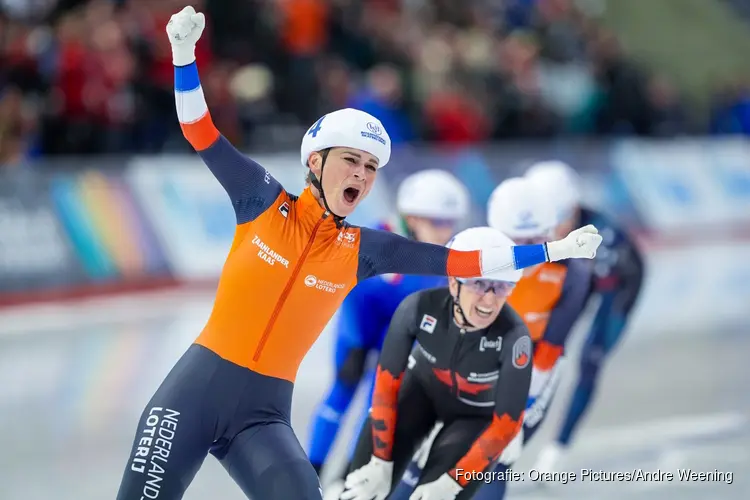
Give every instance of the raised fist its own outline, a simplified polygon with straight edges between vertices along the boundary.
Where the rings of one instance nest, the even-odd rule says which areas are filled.
[[[588,225],[570,232],[566,237],[561,240],[547,243],[548,256],[551,262],[572,258],[583,258],[592,259],[596,256],[596,252],[602,242],[602,238],[595,226]]]
[[[166,27],[166,29],[172,49],[173,57],[173,64],[176,66],[185,66],[191,64],[195,59],[195,46],[205,27],[205,17],[203,13],[197,13],[192,6],[187,6],[177,13],[172,15]]]

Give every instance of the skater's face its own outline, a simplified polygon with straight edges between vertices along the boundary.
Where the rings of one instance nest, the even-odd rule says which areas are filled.
[[[378,168],[378,161],[376,157],[363,151],[352,148],[333,148],[329,151],[324,164],[322,155],[318,153],[311,154],[308,164],[314,175],[320,180],[322,171],[322,186],[328,206],[335,215],[342,217],[350,215],[362,199],[366,197],[372,187],[376,177]]]
[[[458,297],[458,302],[467,321],[476,328],[481,329],[489,327],[497,318],[507,299],[514,287],[514,283],[478,279],[464,280],[460,283],[454,278],[450,278],[449,283],[450,291],[454,298]],[[461,320],[461,312],[456,311],[457,319]]]
[[[417,241],[439,245],[445,245],[455,233],[457,221],[446,219],[433,219],[424,217],[412,216],[406,215],[404,219],[407,226]]]

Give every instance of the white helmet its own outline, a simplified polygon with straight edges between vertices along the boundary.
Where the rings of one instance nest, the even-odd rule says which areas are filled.
[[[455,235],[445,246],[454,250],[464,251],[483,250],[487,251],[494,247],[509,247],[514,246],[514,242],[507,236],[500,231],[490,227],[474,227],[462,231]],[[480,279],[517,283],[523,275],[523,271],[515,269],[504,269],[484,276]]]
[[[557,223],[561,223],[568,218],[581,201],[580,184],[580,178],[576,171],[564,162],[558,161],[544,161],[533,165],[525,172],[525,177],[532,181],[541,192],[542,196],[550,200],[555,204]]]
[[[397,210],[402,215],[411,215],[438,219],[457,220],[463,219],[469,211],[469,196],[466,187],[453,175],[446,171],[435,169],[430,169],[418,172],[409,176],[402,181],[399,187],[397,197]]]
[[[301,146],[301,162],[306,168],[311,153],[334,147],[348,147],[364,151],[373,155],[378,159],[378,168],[381,168],[387,164],[391,155],[391,141],[383,125],[378,119],[363,111],[350,108],[345,108],[326,114],[313,124],[304,135]]]
[[[488,203],[487,214],[488,224],[513,239],[520,239],[542,237],[547,237],[557,224],[555,207],[528,178],[515,177],[504,181],[493,190]]]

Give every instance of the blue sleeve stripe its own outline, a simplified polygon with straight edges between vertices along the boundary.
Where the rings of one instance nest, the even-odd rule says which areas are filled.
[[[545,244],[539,244],[537,245],[527,245],[513,246],[513,251],[514,265],[516,269],[522,269],[546,262],[548,261],[548,258]]]
[[[190,92],[200,88],[200,81],[196,61],[186,66],[175,66],[175,90],[178,92]]]

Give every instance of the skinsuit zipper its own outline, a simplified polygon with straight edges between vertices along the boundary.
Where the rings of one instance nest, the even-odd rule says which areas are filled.
[[[326,212],[313,228],[310,238],[290,276],[290,277],[275,307],[257,346],[253,359],[254,363],[258,361],[271,331],[286,300],[306,258],[312,246],[318,229],[328,215]]]

